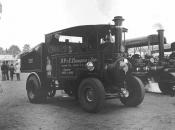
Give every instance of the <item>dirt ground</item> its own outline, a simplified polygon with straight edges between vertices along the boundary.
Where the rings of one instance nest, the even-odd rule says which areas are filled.
[[[88,113],[82,110],[78,102],[71,98],[67,97],[63,97],[61,93],[58,91],[56,97],[48,99],[47,103],[43,104],[31,104],[28,100],[26,93],[25,86],[26,75],[22,74],[22,81],[16,81],[16,79],[13,81],[1,81],[3,92],[0,93],[0,130],[175,130],[175,97],[170,97],[165,95],[153,93],[146,93],[145,98],[143,102],[140,106],[132,108],[126,107],[122,105],[118,99],[107,100],[104,107],[100,113],[94,114]]]

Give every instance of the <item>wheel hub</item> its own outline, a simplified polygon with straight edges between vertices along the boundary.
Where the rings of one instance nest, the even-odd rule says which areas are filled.
[[[28,95],[30,99],[34,99],[35,95],[35,92],[34,87],[35,87],[33,82],[30,82],[30,88],[28,90]]]
[[[34,94],[32,90],[30,90],[29,92],[29,96],[32,100],[34,98]]]
[[[86,94],[86,100],[89,102],[93,102],[94,100],[94,93],[93,89],[87,89]]]

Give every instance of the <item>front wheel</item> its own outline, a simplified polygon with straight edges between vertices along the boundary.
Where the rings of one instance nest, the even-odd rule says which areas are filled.
[[[88,79],[84,79],[81,83],[79,87],[79,89],[78,94],[80,103],[83,109],[89,112],[93,112],[93,113],[97,112],[103,107],[105,94],[104,87],[100,80],[99,80],[95,78],[86,78]]]
[[[127,84],[126,89],[128,90],[129,94],[129,96],[127,97],[121,97],[120,99],[123,104],[127,106],[136,106],[142,103],[142,102],[144,98],[145,93],[144,86],[141,80],[138,78],[134,76],[131,76],[131,75],[127,77],[126,82],[126,86]]]

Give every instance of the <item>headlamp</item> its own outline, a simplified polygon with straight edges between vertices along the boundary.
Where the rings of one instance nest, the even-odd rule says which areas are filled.
[[[95,68],[94,64],[92,64],[94,63],[90,61],[86,63],[86,66],[89,71],[93,71]]]

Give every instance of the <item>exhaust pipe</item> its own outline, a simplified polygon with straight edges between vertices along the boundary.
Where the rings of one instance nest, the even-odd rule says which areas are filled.
[[[164,30],[163,29],[159,29],[158,31],[157,29],[158,35],[159,49],[159,54],[160,62],[163,60],[164,56]]]

